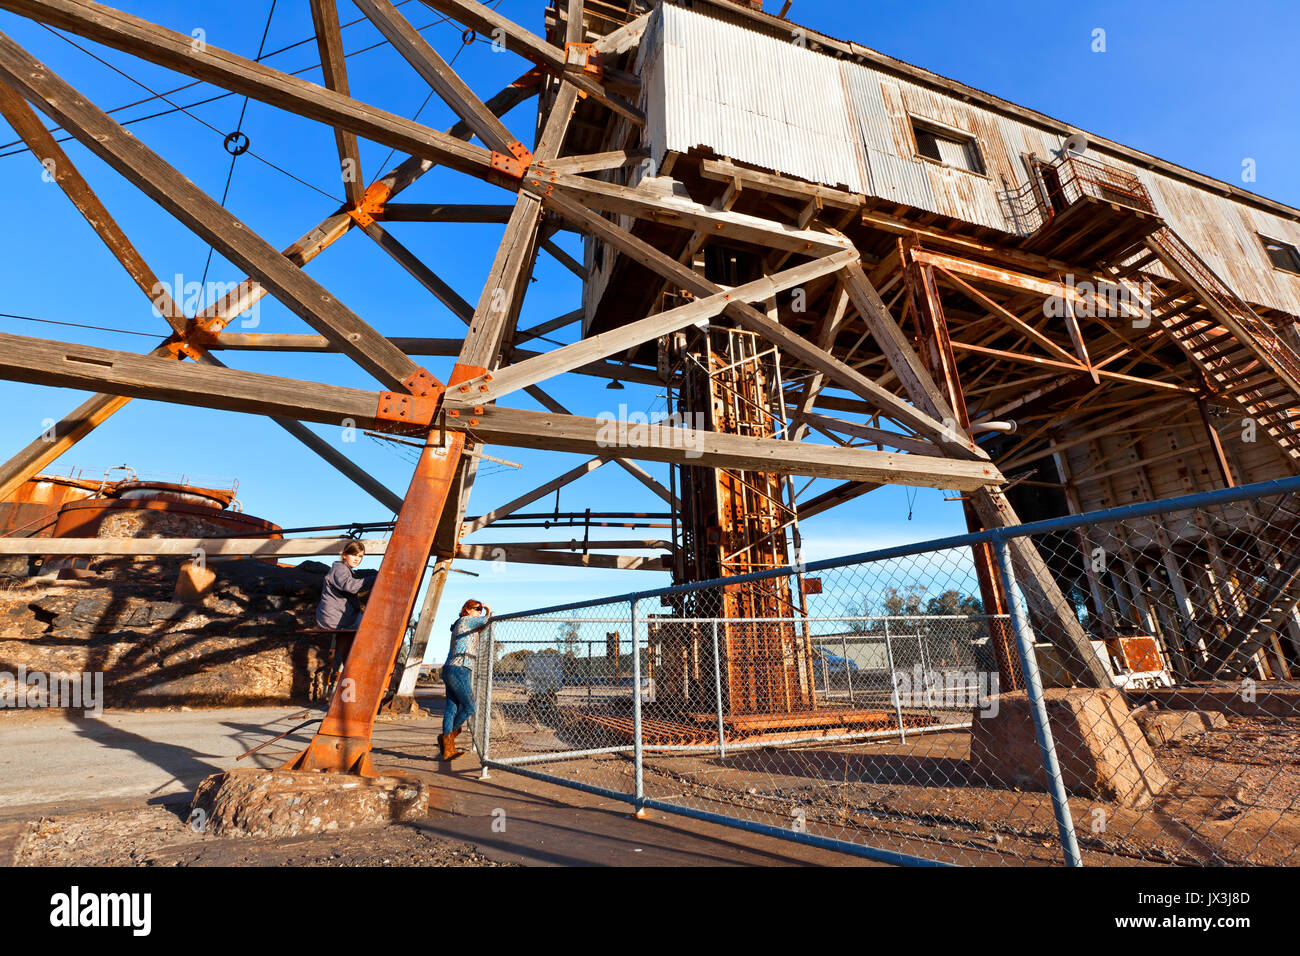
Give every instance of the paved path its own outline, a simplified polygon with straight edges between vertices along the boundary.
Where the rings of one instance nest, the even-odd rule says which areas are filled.
[[[471,753],[447,766],[435,760],[439,718],[377,722],[374,738],[376,764],[426,775],[437,787],[433,802],[438,808],[421,826],[446,838],[470,842],[491,859],[537,865],[651,865],[655,866],[778,865],[859,865],[855,858],[656,812],[647,820],[633,819],[626,804],[496,771],[487,782],[479,779],[478,762]],[[186,801],[198,782],[211,773],[237,766],[277,767],[308,742],[311,726],[238,763],[235,756],[300,722],[286,719],[302,709],[282,707],[164,711],[107,711],[99,718],[68,718],[53,712],[7,712],[0,724],[0,863],[12,859],[13,843],[28,820],[54,814]],[[424,704],[440,711],[441,699],[427,699]],[[505,833],[499,831],[504,810]]]

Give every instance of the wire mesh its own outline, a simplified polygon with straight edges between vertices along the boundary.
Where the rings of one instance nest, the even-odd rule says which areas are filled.
[[[491,665],[483,669],[481,750],[491,767],[520,768],[646,806],[893,859],[961,864],[1296,864],[1300,839],[1300,688],[1291,679],[1300,662],[1300,480],[1257,488],[1058,521],[740,577],[493,619]],[[801,588],[805,612],[774,617],[748,612]]]

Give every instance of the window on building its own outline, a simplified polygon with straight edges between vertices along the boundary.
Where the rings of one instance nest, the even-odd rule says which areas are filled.
[[[1300,250],[1294,245],[1260,235],[1260,239],[1268,256],[1275,268],[1292,273],[1300,274]]]
[[[912,125],[919,155],[942,164],[984,175],[985,168],[977,141],[974,136],[912,118]]]

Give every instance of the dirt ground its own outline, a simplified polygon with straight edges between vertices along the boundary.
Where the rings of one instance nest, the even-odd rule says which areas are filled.
[[[468,844],[438,839],[416,826],[397,825],[282,839],[220,838],[196,832],[186,823],[186,804],[106,812],[88,812],[43,818],[29,825],[14,862],[18,866],[294,866],[323,866],[346,867],[386,866],[473,867],[510,865],[492,861]]]
[[[714,753],[674,754],[646,753],[645,795],[688,807],[783,827],[806,826],[806,831],[852,842],[915,853],[951,863],[1060,864],[1061,855],[1052,803],[1047,793],[1000,787],[971,777],[968,731],[910,734],[909,739],[741,750],[720,758]],[[1070,796],[1070,808],[1084,861],[1093,865],[1300,865],[1300,717],[1229,716],[1227,727],[1153,746],[1156,759],[1172,781],[1151,805],[1136,810],[1084,796]],[[598,747],[615,741],[594,739],[590,727],[511,723],[494,730],[494,756],[566,746]],[[632,785],[632,762],[618,754],[535,765],[565,778],[624,792]],[[586,734],[575,744],[566,740],[574,731]]]

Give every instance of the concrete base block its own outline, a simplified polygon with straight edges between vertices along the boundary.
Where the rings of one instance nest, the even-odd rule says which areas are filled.
[[[1067,794],[1093,797],[1136,808],[1145,805],[1169,783],[1139,725],[1131,718],[1123,696],[1117,689],[1072,689],[1045,689],[1045,703]],[[1047,790],[1047,777],[1042,765],[1027,695],[1024,691],[1000,695],[997,711],[990,717],[977,710],[973,718],[971,758],[974,774],[994,786]]]
[[[368,778],[339,774],[241,769],[210,775],[199,784],[191,805],[191,824],[215,835],[280,837],[343,830],[418,819],[429,815],[429,793],[424,783],[389,777]]]

